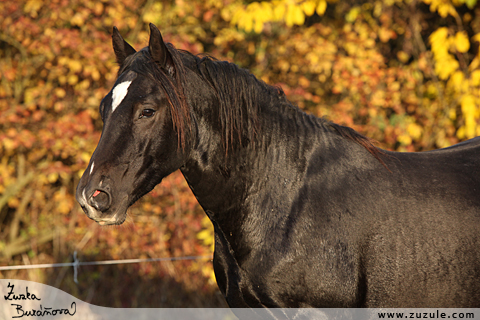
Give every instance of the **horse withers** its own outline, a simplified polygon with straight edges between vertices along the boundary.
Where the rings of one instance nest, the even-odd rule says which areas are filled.
[[[103,225],[124,223],[129,206],[152,189],[167,175],[180,169],[198,201],[213,223],[215,235],[214,270],[219,287],[231,307],[299,308],[306,307],[480,307],[480,139],[476,138],[449,148],[422,153],[395,153],[376,148],[369,140],[352,129],[306,114],[288,101],[281,90],[266,84],[232,63],[193,55],[164,43],[159,30],[152,24],[149,45],[138,52],[123,40],[116,28],[113,34],[113,48],[120,68],[114,86],[101,102],[100,113],[104,123],[101,139],[77,188],[76,197],[88,217]]]

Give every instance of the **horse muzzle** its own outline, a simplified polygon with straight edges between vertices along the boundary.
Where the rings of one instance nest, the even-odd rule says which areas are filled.
[[[123,223],[126,218],[126,213],[128,206],[128,195],[124,196],[118,205],[114,205],[113,197],[109,188],[98,188],[96,187],[90,188],[86,185],[78,184],[76,194],[76,198],[78,202],[87,216],[101,225],[118,225]]]

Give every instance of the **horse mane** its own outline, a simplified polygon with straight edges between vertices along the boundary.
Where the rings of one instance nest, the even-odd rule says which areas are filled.
[[[219,102],[218,117],[220,119],[223,135],[223,142],[226,154],[228,154],[229,150],[247,146],[250,142],[254,141],[256,135],[260,130],[258,115],[260,111],[260,103],[265,97],[273,95],[282,96],[283,92],[281,89],[270,86],[258,79],[246,69],[243,69],[232,63],[225,61],[221,61],[209,56],[195,56],[197,68],[196,71],[214,90]]]
[[[344,126],[331,122],[327,125],[337,132],[342,137],[352,141],[362,146],[370,153],[384,166],[388,169],[386,165],[380,156],[386,154],[382,150],[378,148],[374,145],[373,140],[359,133],[355,130],[349,127]]]
[[[243,69],[232,63],[225,61],[221,61],[209,56],[195,56],[200,74],[215,90],[220,102],[220,115],[225,136],[226,153],[228,150],[229,143],[235,145],[235,135],[242,146],[242,141],[246,140],[251,141],[256,133],[259,129],[258,118],[259,107],[258,102],[263,94],[267,94],[276,95],[281,101],[293,106],[287,99],[285,94],[280,87],[272,86],[257,78],[247,70]],[[380,162],[385,165],[380,156],[384,153],[374,145],[372,139],[366,137],[349,127],[342,126],[321,118],[328,126],[341,136],[362,146]],[[244,136],[244,128],[248,128],[248,137]],[[186,55],[191,53],[185,51]]]
[[[174,125],[178,135],[179,143],[184,149],[187,135],[191,127],[191,111],[187,103],[183,86],[186,82],[186,68],[190,69],[196,73],[212,87],[219,101],[218,116],[223,134],[223,143],[227,155],[229,150],[248,145],[260,130],[258,116],[260,111],[259,102],[267,96],[276,96],[279,102],[293,106],[287,99],[282,89],[278,87],[269,85],[257,78],[247,70],[227,61],[221,61],[207,55],[194,55],[187,51],[177,49],[168,42],[167,47],[173,61],[175,78],[170,76],[153,61],[147,47],[127,59],[119,71],[119,75],[129,68],[141,74],[152,78],[159,83],[167,96]],[[321,118],[325,127],[345,138],[362,146],[385,166],[380,156],[384,153],[373,144],[372,140],[360,134],[352,128],[339,125]]]

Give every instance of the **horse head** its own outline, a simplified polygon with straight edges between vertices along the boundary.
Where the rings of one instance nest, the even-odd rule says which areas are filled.
[[[178,58],[172,55],[163,40],[159,30],[151,24],[151,34],[148,46],[137,52],[122,37],[115,27],[112,38],[114,51],[120,68],[116,81],[112,89],[103,99],[100,105],[100,112],[103,122],[101,138],[77,187],[76,197],[87,216],[101,224],[121,224],[125,221],[127,208],[149,191],[167,175],[176,170],[182,165],[182,146],[185,140],[182,134],[184,118],[188,118],[188,111],[178,81],[177,73],[179,72],[174,60]]]

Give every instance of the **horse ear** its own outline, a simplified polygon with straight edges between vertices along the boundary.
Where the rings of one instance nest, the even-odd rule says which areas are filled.
[[[150,32],[149,47],[150,53],[153,59],[158,65],[166,70],[169,74],[173,76],[174,74],[173,60],[164,42],[161,34],[158,28],[154,24],[150,23]]]
[[[122,65],[126,58],[131,55],[137,52],[136,51],[136,50],[125,41],[120,34],[119,30],[115,27],[113,27],[112,41],[113,47],[116,56],[117,64]]]

